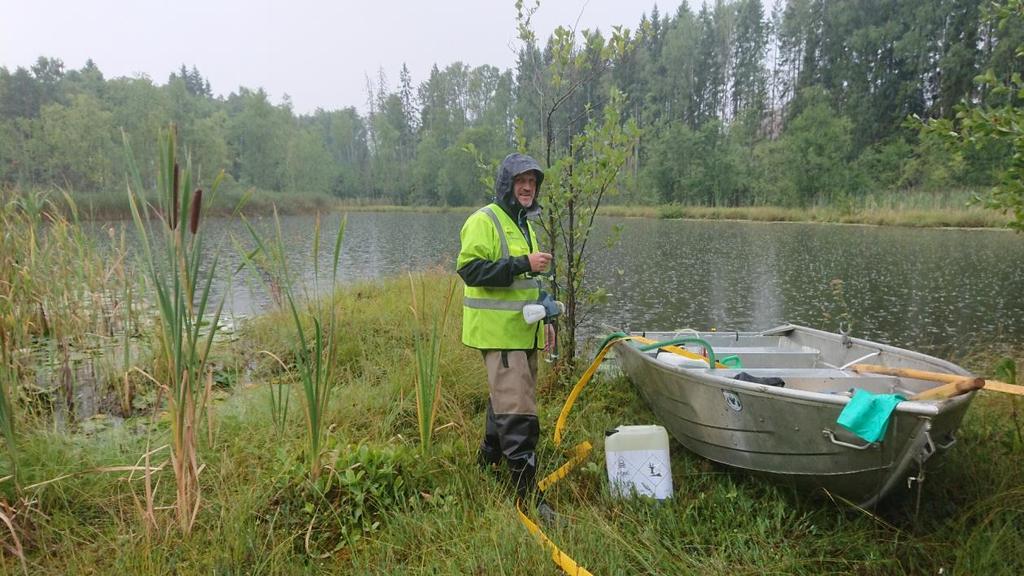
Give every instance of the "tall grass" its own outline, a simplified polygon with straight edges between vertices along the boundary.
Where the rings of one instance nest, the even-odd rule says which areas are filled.
[[[7,454],[10,462],[12,479],[17,483],[17,448],[15,434],[15,417],[14,406],[11,401],[12,393],[16,386],[15,369],[5,361],[0,358],[0,431],[3,437]]]
[[[94,356],[96,352],[110,350],[116,335],[127,333],[138,312],[138,306],[125,298],[118,284],[131,291],[130,281],[114,282],[131,276],[124,244],[115,242],[114,231],[110,230],[111,246],[102,246],[102,240],[79,225],[77,204],[67,193],[55,201],[57,193],[45,194],[0,188],[0,408],[4,413],[0,421],[9,438],[4,444],[9,450],[15,447],[14,435],[20,420],[29,417],[48,418],[66,404],[66,415],[72,416],[79,383],[73,374],[76,362],[68,360],[71,356],[84,357],[94,382],[84,383],[95,387],[93,394],[102,396],[105,372]],[[22,383],[32,381],[32,393],[27,396]]]
[[[283,192],[254,188],[231,181],[230,176],[226,176],[220,183],[217,199],[204,199],[204,212],[210,216],[229,216],[236,215],[240,206],[244,206],[248,214],[271,214],[274,208],[279,206],[279,211],[285,214],[312,214],[333,209],[341,205],[341,200],[328,194],[313,192]],[[75,204],[75,210],[83,221],[131,219],[130,208],[124,201],[124,190],[119,188],[101,191],[87,192],[77,191],[67,195],[58,190],[34,188],[20,192],[40,197],[51,203],[65,217],[71,219],[72,206],[65,200],[70,197]],[[153,185],[143,182],[144,187]]]
[[[314,225],[312,254],[314,274],[312,296],[306,291],[312,326],[312,336],[307,336],[307,330],[297,303],[295,278],[288,264],[279,218],[275,209],[274,215],[275,233],[272,243],[268,243],[247,220],[246,224],[257,248],[246,257],[250,263],[260,254],[264,257],[263,268],[270,273],[270,279],[279,289],[287,306],[295,333],[295,346],[292,351],[302,386],[302,394],[306,425],[308,469],[311,479],[315,480],[320,477],[325,423],[324,415],[336,380],[335,367],[340,336],[337,329],[338,313],[333,301],[333,294],[337,285],[341,250],[347,219],[342,216],[335,235],[331,257],[330,294],[326,302],[319,296],[320,260],[321,221],[318,213]],[[272,390],[271,395],[272,408],[276,411],[285,410],[280,416],[282,423],[286,415],[288,397],[275,396]]]
[[[161,137],[156,204],[146,202],[142,194],[142,181],[133,164],[128,194],[132,216],[142,249],[142,261],[150,287],[154,293],[159,316],[157,329],[158,351],[153,377],[167,391],[171,428],[171,459],[176,481],[176,514],[179,527],[185,535],[191,532],[200,505],[199,462],[197,450],[197,410],[201,412],[207,359],[217,330],[224,298],[210,315],[209,308],[212,282],[217,269],[217,254],[205,270],[201,266],[203,255],[203,191],[193,187],[191,163],[187,157],[183,169],[178,161],[175,128],[171,126]],[[212,182],[209,198],[215,197],[221,175]],[[129,147],[127,157],[133,158]]]
[[[429,450],[441,392],[441,382],[439,370],[443,351],[442,344],[446,336],[451,306],[456,285],[455,279],[451,278],[439,302],[433,302],[423,275],[420,276],[420,298],[418,299],[413,275],[410,274],[411,309],[415,324],[413,330],[414,355],[416,362],[416,383],[415,392],[418,427],[421,448],[424,452]]]

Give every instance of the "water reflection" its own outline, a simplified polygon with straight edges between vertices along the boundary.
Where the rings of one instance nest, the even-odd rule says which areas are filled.
[[[890,229],[864,226],[629,220],[621,244],[598,262],[598,277],[607,282],[618,273],[600,262],[618,263],[625,278],[615,282],[617,292],[604,315],[614,325],[632,328],[674,328],[764,329],[786,320],[835,330],[835,318],[843,309],[832,288],[832,280],[842,280],[842,292],[857,335],[941,354],[987,340],[1018,341],[1024,334],[1024,237],[1000,231]]]
[[[467,214],[420,214],[355,212],[348,216],[339,268],[339,278],[342,284],[396,275],[437,266],[451,269],[459,246],[458,233]],[[333,243],[341,222],[341,215],[322,216],[319,263],[319,283],[315,282],[313,260],[315,220],[313,216],[284,216],[280,218],[282,240],[299,294],[325,288],[330,284]],[[245,316],[261,312],[271,305],[270,297],[259,279],[254,278],[251,271],[244,271],[229,280],[225,277],[213,287],[216,295],[229,294],[226,308],[230,314]],[[242,251],[252,249],[251,235],[239,220],[213,219],[208,243],[221,249],[221,271],[234,270],[243,262]],[[276,235],[273,218],[263,217],[252,220],[253,226],[265,240],[272,240]]]

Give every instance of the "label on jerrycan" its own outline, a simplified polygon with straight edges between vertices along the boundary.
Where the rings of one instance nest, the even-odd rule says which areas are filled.
[[[656,426],[648,427],[621,427],[606,438],[606,467],[610,484],[610,491],[613,496],[619,497],[637,494],[647,496],[661,500],[671,497],[673,491],[667,437],[663,428]]]

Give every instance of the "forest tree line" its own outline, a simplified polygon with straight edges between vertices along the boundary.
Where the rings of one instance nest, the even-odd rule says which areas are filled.
[[[723,206],[766,205],[807,206],[848,202],[860,196],[987,186],[1013,153],[1008,147],[992,145],[962,152],[951,151],[907,118],[952,118],[959,103],[1001,104],[1017,95],[988,90],[975,78],[984,73],[1009,80],[1022,69],[1015,52],[1024,39],[1024,28],[1017,21],[1001,27],[983,16],[986,3],[975,0],[864,0],[852,3],[821,0],[714,0],[693,11],[684,1],[671,15],[654,8],[628,35],[629,45],[610,62],[601,61],[608,38],[599,31],[583,31],[575,88],[548,120],[543,97],[564,79],[549,76],[553,39],[521,46],[515,67],[507,70],[458,62],[432,68],[428,78],[416,86],[404,65],[395,82],[384,70],[365,79],[367,99],[362,113],[354,107],[297,115],[287,99],[274,105],[262,89],[241,88],[225,97],[215,96],[199,70],[183,65],[161,85],[146,76],[107,78],[91,60],[78,70],[67,70],[59,58],[41,57],[30,68],[0,69],[0,187],[56,187],[82,194],[121,189],[126,174],[121,131],[128,137],[145,179],[154,180],[158,130],[172,121],[204,179],[223,169],[229,184],[279,193],[317,193],[387,204],[476,205],[491,195],[480,182],[481,164],[495,163],[523,140],[537,152],[548,137],[566,144],[602,109],[614,87],[625,94],[623,121],[634,120],[641,129],[641,141],[620,180],[618,202]]]

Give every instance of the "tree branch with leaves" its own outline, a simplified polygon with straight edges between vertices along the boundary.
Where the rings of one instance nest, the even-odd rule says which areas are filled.
[[[566,366],[571,369],[575,363],[577,334],[588,309],[601,300],[603,291],[585,282],[594,220],[603,200],[617,192],[619,174],[632,157],[641,133],[634,120],[622,121],[625,96],[617,89],[601,90],[597,85],[604,72],[633,48],[628,30],[617,27],[607,42],[596,32],[583,31],[583,44],[578,43],[576,31],[559,26],[552,35],[548,43],[549,63],[532,79],[540,96],[543,154],[547,166],[543,200],[548,217],[541,223],[550,245],[546,247],[556,258],[556,272],[551,282],[551,295],[564,301],[566,308],[559,342]],[[524,54],[535,52],[536,37],[530,26],[530,20],[539,5],[524,9],[523,0],[517,0],[517,27]],[[608,94],[600,110],[595,109],[593,95]],[[573,135],[565,142],[555,137],[562,132]],[[579,122],[585,122],[583,129],[576,128]],[[583,87],[596,87],[584,92]]]
[[[987,89],[987,97],[981,103],[964,101],[956,106],[954,119],[942,118],[923,121],[915,115],[914,120],[921,124],[924,136],[937,136],[961,155],[972,149],[1000,146],[1006,147],[1008,161],[997,170],[997,181],[987,198],[975,197],[987,207],[1011,216],[1008,226],[1019,232],[1024,231],[1024,109],[1021,105],[1024,100],[1024,82],[1019,72],[1014,72],[1007,78],[1000,78],[991,68],[975,78],[975,82]],[[1024,24],[1024,0],[1003,0],[989,5],[986,17],[1000,29]],[[1024,44],[1013,48],[1019,63],[1024,57]]]

